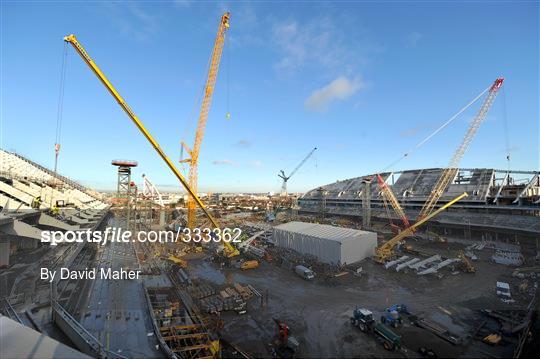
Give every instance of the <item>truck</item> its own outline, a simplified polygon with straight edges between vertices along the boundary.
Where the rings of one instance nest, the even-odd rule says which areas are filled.
[[[392,351],[401,348],[401,336],[393,332],[392,330],[381,323],[377,323],[373,318],[373,314],[370,310],[363,308],[357,308],[353,311],[353,315],[350,319],[351,324],[365,333],[370,333],[375,336],[376,339],[381,342],[386,350]]]
[[[173,255],[168,255],[170,256],[161,256],[162,259],[165,259],[170,261],[171,262],[176,264],[182,268],[187,268],[188,266],[188,265],[187,261]]]
[[[306,280],[310,280],[314,279],[314,272],[305,266],[299,265],[295,267],[295,273],[301,277]]]
[[[387,308],[386,308],[384,313],[381,317],[381,322],[396,328],[403,323],[402,314],[410,314],[406,305],[402,304],[395,304]]]
[[[259,262],[256,260],[251,260],[239,259],[232,262],[231,261],[231,265],[235,268],[243,270],[247,270],[252,269],[259,267]]]
[[[259,266],[259,262],[256,260],[247,260],[242,263],[240,267],[241,270],[245,270],[257,268]]]

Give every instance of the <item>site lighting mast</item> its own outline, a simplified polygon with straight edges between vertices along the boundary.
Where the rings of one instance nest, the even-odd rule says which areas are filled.
[[[132,168],[139,166],[136,161],[124,160],[112,160],[111,165],[118,167],[117,196],[116,200],[120,205],[124,204],[124,209],[126,224],[126,230],[130,230],[130,219],[133,194],[132,188],[134,183],[131,180],[131,174]]]
[[[282,178],[283,182],[281,192],[282,197],[287,195],[287,183],[289,179],[293,176],[312,155],[317,149],[317,147],[313,148],[308,154],[298,165],[288,176],[285,174],[284,170],[280,170],[279,174],[278,172],[278,177]]]

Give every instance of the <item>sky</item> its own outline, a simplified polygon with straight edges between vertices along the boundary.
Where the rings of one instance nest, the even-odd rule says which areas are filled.
[[[292,171],[314,146],[319,149],[289,181],[289,192],[302,192],[339,180],[387,170],[446,167],[481,105],[481,99],[433,138],[401,161],[395,162],[488,87],[499,75],[505,78],[504,86],[460,164],[464,167],[539,170],[539,1],[496,1],[412,1],[282,2],[260,1],[219,2],[172,1],[118,2],[1,1],[0,147],[20,154],[53,169],[58,113],[62,114],[58,172],[99,190],[115,189],[116,169],[110,164],[113,159],[137,160],[140,165],[132,172],[135,183],[141,183],[143,173],[164,191],[181,190],[176,178],[77,54],[63,43],[63,36],[73,33],[175,163],[180,159],[180,140],[192,145],[208,63],[222,13],[231,11],[230,25],[199,160],[199,190],[214,192],[278,192],[281,186],[278,170]],[[63,102],[59,101],[63,52],[67,50]]]

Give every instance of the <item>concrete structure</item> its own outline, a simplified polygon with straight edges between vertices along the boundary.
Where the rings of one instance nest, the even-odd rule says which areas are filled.
[[[4,267],[9,266],[10,246],[10,241],[6,239],[0,238],[0,268]]]
[[[4,316],[0,316],[0,326],[1,330],[0,341],[0,357],[5,358],[56,358],[63,359],[92,358],[51,338]]]
[[[18,154],[0,150],[0,238],[3,238],[2,248],[9,248],[8,253],[20,250],[35,249],[40,245],[41,231],[45,229],[54,230],[75,231],[80,230],[93,229],[102,221],[108,210],[109,205],[103,201],[98,193],[83,186],[68,178],[58,174]],[[9,265],[9,259],[5,257],[5,251],[3,251],[0,265]]]
[[[540,251],[540,184],[539,171],[510,171],[484,168],[468,169],[458,169],[455,177],[439,201],[439,206],[465,192],[470,195],[427,223],[423,228],[444,236],[519,244],[524,252],[534,256]],[[361,219],[370,207],[372,222],[388,224],[388,219],[377,185],[371,185],[370,201],[364,206],[365,181],[371,179],[375,175],[367,175],[325,185],[311,190],[299,199],[300,213],[310,213],[320,217],[322,207],[326,217],[335,216]],[[432,168],[382,173],[382,177],[391,188],[410,220],[414,221],[433,187],[444,169]],[[395,221],[400,222],[396,216]]]
[[[294,250],[302,254],[308,254],[314,256],[324,263],[341,265],[355,263],[367,257],[374,255],[374,250],[377,244],[377,238],[376,233],[326,225],[301,222],[290,222],[274,227],[273,232],[273,240],[276,245]]]
[[[27,208],[31,206],[33,199],[39,195],[42,199],[41,209],[51,208],[58,201],[72,205],[81,210],[99,210],[107,208],[107,204],[102,201],[101,197],[98,193],[87,188],[64,176],[57,174],[38,164],[18,154],[4,151],[0,149],[0,195],[9,198],[10,206],[18,206],[21,204]]]

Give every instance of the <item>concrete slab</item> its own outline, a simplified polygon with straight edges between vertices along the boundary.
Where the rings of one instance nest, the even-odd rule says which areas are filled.
[[[0,341],[0,357],[5,358],[47,358],[70,359],[90,359],[90,357],[49,337],[23,325],[22,325],[11,319],[4,316],[0,316],[0,326],[1,330]]]

